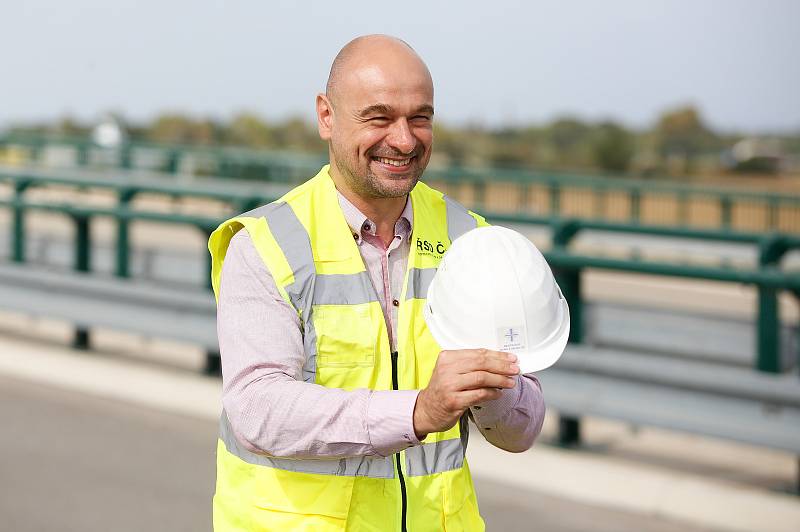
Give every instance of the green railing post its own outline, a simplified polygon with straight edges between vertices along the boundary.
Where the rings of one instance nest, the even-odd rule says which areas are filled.
[[[203,369],[203,373],[210,376],[218,376],[222,374],[221,358],[220,354],[218,350],[207,350],[205,356],[205,364]]]
[[[571,241],[581,229],[583,224],[579,220],[569,219],[554,219],[551,224],[552,235],[551,237],[553,248],[561,251],[565,251]]]
[[[82,214],[72,214],[75,225],[75,246],[74,269],[80,272],[89,272],[91,268],[91,249],[90,226],[90,219],[88,215]],[[90,346],[90,335],[89,330],[85,327],[78,326],[75,331],[72,345],[76,349],[87,350]]]
[[[732,225],[732,201],[730,196],[723,196],[720,198],[721,220],[721,228],[726,230],[730,230]]]
[[[117,235],[116,258],[116,276],[126,278],[130,276],[130,253],[129,230],[129,220],[125,215],[127,212],[131,201],[138,191],[132,189],[124,189],[119,191],[118,198],[118,205],[121,211],[117,219]]]
[[[90,220],[88,216],[80,214],[74,214],[73,219],[75,224],[76,232],[75,238],[76,238],[74,262],[74,270],[82,272],[90,272],[91,266]]]
[[[583,329],[583,314],[582,291],[581,274],[580,270],[560,270],[554,274],[564,297],[569,305],[570,321],[569,343],[583,343],[584,338]]]
[[[583,311],[580,269],[554,268],[553,273],[564,297],[567,301],[570,311],[570,328],[569,343],[583,343]],[[552,225],[552,246],[554,251],[566,251],[569,243],[581,228],[580,222],[574,220],[556,220]],[[561,415],[559,419],[557,442],[562,446],[578,446],[581,442],[580,419]]]
[[[119,167],[126,169],[130,169],[132,166],[132,148],[130,144],[126,143],[120,147],[119,158]]]
[[[758,291],[758,329],[757,334],[758,340],[757,369],[764,372],[779,373],[781,368],[780,357],[780,326],[777,293],[776,288],[759,286]]]
[[[581,274],[579,269],[569,269],[555,268],[554,275],[569,306],[570,312],[570,330],[569,341],[573,343],[583,343],[583,308]],[[554,251],[561,251],[566,252],[568,244],[580,229],[580,224],[576,221],[556,221],[553,226],[552,242]]]
[[[89,163],[89,145],[86,143],[80,143],[75,146],[76,154],[76,162],[77,166],[87,166]]]
[[[641,194],[640,190],[636,189],[632,189],[629,194],[630,204],[630,219],[631,223],[637,224],[640,222],[641,208]]]
[[[14,198],[15,204],[12,210],[13,214],[12,226],[11,251],[12,261],[21,263],[25,261],[25,209],[22,204],[24,193],[30,182],[26,180],[19,180],[14,183]]]
[[[549,215],[552,217],[556,217],[560,216],[561,198],[561,193],[560,184],[554,180],[549,183],[549,196],[550,202]]]
[[[781,371],[781,355],[780,318],[779,311],[778,290],[770,286],[758,285],[757,348],[757,357],[756,366],[759,371],[777,373]],[[781,235],[771,234],[762,239],[759,246],[759,268],[764,269],[776,269],[782,257],[788,251],[789,246],[785,237]]]
[[[180,153],[178,149],[168,150],[167,155],[166,172],[171,173],[177,173],[179,167]]]

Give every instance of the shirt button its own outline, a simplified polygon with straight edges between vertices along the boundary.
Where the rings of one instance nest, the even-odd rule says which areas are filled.
[[[398,307],[399,305],[399,301],[396,299],[395,298],[392,302],[393,306]]]

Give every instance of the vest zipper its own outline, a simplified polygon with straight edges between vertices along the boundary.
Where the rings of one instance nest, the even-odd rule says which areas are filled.
[[[400,485],[401,497],[401,532],[407,532],[406,522],[407,512],[407,496],[405,482],[401,467],[400,453],[398,452],[395,457]],[[394,390],[398,390],[398,352],[391,352],[392,374],[392,382]]]

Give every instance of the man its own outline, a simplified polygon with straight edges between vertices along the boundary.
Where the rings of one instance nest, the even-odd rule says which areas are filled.
[[[325,94],[318,95],[316,105],[319,133],[329,144],[330,166],[276,202],[224,222],[210,239],[213,284],[218,301],[218,328],[223,370],[223,401],[214,520],[216,530],[314,530],[395,531],[484,530],[466,460],[467,418],[471,416],[484,436],[496,446],[516,453],[530,448],[542,425],[544,408],[539,384],[533,375],[520,375],[513,355],[485,350],[441,351],[422,320],[425,292],[443,251],[459,235],[485,221],[418,181],[429,160],[432,146],[433,86],[428,68],[407,44],[388,36],[361,36],[345,46],[334,60]]]

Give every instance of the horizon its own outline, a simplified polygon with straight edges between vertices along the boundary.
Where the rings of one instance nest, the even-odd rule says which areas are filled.
[[[152,0],[121,0],[111,7],[99,0],[81,0],[68,4],[46,0],[9,5],[0,42],[8,51],[7,80],[0,90],[12,104],[0,107],[0,130],[14,123],[51,122],[70,116],[80,121],[97,122],[105,112],[116,111],[132,123],[145,123],[166,112],[226,122],[240,112],[252,112],[272,122],[296,116],[313,122],[314,96],[323,89],[330,62],[340,47],[356,35],[377,31],[405,38],[430,65],[437,91],[437,121],[453,128],[475,123],[491,129],[547,124],[561,117],[574,117],[589,124],[610,120],[637,131],[652,127],[662,112],[686,105],[696,106],[712,131],[731,135],[794,134],[800,131],[800,39],[794,23],[800,19],[800,3],[787,0],[766,3],[749,0],[656,1],[643,4],[630,0],[607,1],[600,6],[591,2],[572,0],[554,5],[503,0],[488,10],[467,2],[458,11],[414,0],[403,10],[412,16],[400,18],[391,7],[372,6],[369,12],[355,9],[356,3],[336,4],[278,2],[273,4],[197,5],[186,0],[161,5]],[[461,32],[441,33],[447,25]]]

